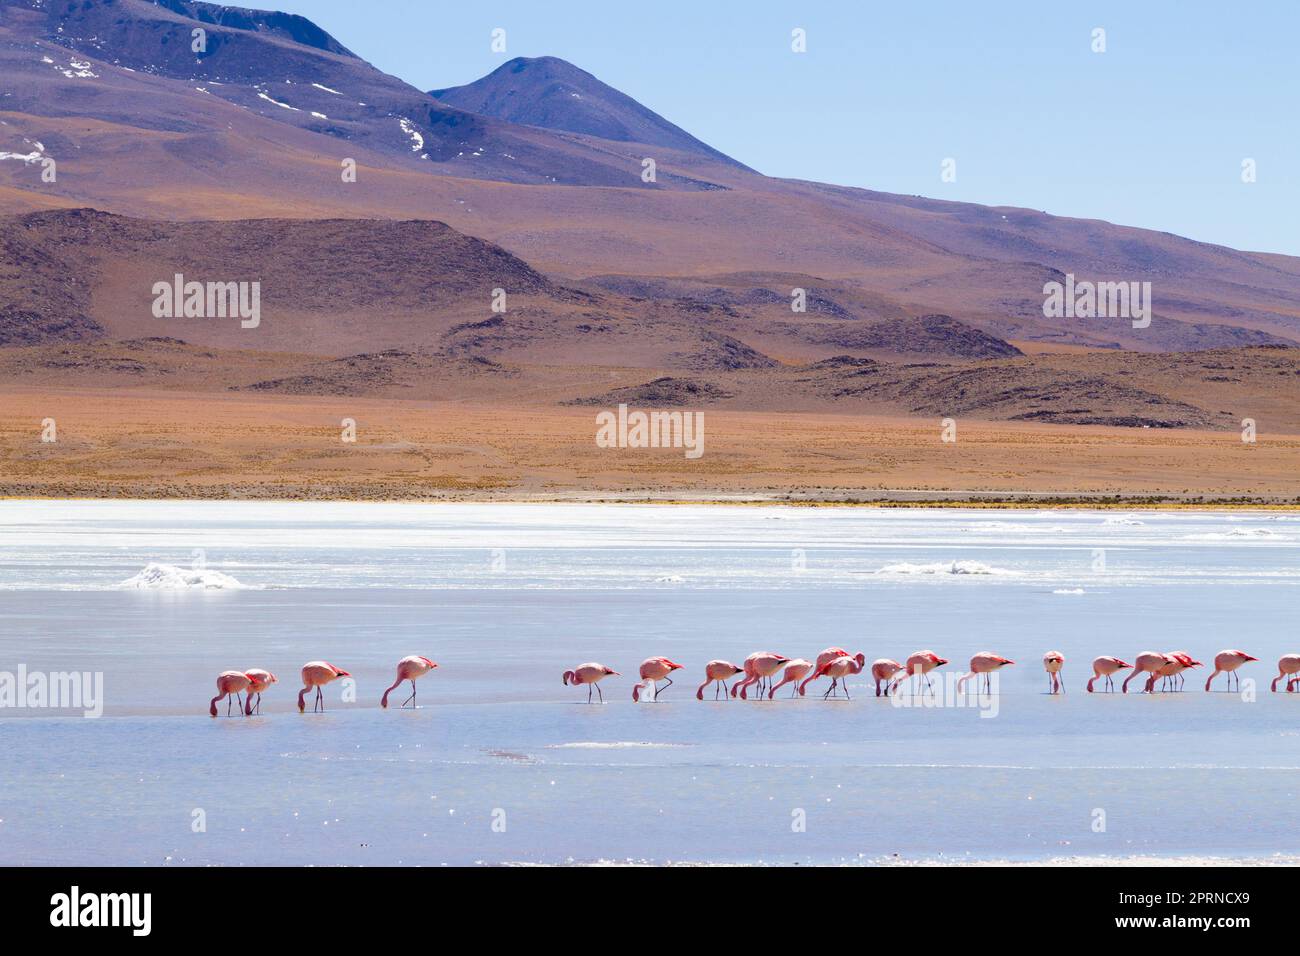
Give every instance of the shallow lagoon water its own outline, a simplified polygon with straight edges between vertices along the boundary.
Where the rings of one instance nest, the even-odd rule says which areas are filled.
[[[1152,855],[1268,858],[1300,852],[1291,815],[1300,786],[1300,696],[1268,693],[1278,655],[1300,650],[1293,622],[1300,592],[1300,514],[657,506],[94,502],[1,502],[0,507],[0,670],[103,672],[104,716],[88,720],[67,711],[0,707],[0,863],[237,864],[549,863],[609,861],[818,863]],[[984,648],[1015,658],[991,699],[941,697],[941,706],[903,706],[873,697],[865,676],[850,681],[854,700],[695,701],[704,661],[768,650],[810,658],[830,643],[896,659],[928,646],[959,665]],[[1241,672],[1257,694],[1203,693],[1205,670],[1196,669],[1182,694],[1084,694],[1093,656],[1186,648],[1207,664],[1225,646],[1261,657]],[[278,673],[259,718],[207,717],[216,672],[260,666]],[[327,658],[356,676],[356,702],[330,686],[325,715],[296,713],[297,668],[312,658]],[[420,682],[417,710],[378,709],[397,658],[422,653],[442,665]],[[657,705],[629,699],[638,662],[662,653],[687,665]],[[594,658],[628,675],[603,682],[607,704],[587,707],[585,691],[561,686],[561,671]],[[123,588],[151,562],[192,571],[198,549],[199,575],[226,587]],[[1040,655],[1051,648],[1065,652],[1067,694],[1050,698]]]

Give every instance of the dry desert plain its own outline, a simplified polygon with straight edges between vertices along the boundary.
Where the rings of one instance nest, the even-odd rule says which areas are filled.
[[[957,443],[941,442],[939,421],[842,414],[720,410],[705,411],[705,454],[689,461],[680,449],[605,449],[596,445],[594,408],[361,398],[267,396],[130,389],[7,389],[0,393],[0,494],[13,497],[157,497],[307,499],[576,500],[1068,503],[1272,503],[1300,502],[1300,435],[1261,435],[1255,444],[1242,443],[1238,432],[959,421]],[[55,418],[58,442],[42,443],[40,424]],[[357,421],[356,442],[341,441],[343,418]]]

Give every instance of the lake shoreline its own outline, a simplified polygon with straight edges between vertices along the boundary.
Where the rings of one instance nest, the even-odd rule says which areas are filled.
[[[964,497],[945,492],[886,491],[877,496],[844,495],[840,496],[795,495],[780,493],[743,495],[725,492],[666,495],[635,492],[623,494],[569,494],[502,496],[481,494],[340,495],[330,494],[328,489],[305,488],[282,494],[266,494],[264,489],[233,487],[200,494],[96,494],[72,493],[64,495],[0,492],[0,501],[58,502],[64,501],[301,503],[530,505],[677,506],[954,509],[991,510],[1118,510],[1205,512],[1216,511],[1300,511],[1300,499],[1268,498],[1245,500],[1240,498],[1210,499],[1191,497],[1100,493],[1095,497],[1077,494],[970,492]]]

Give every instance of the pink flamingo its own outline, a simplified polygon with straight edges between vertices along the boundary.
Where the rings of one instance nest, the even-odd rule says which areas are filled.
[[[882,681],[885,685],[885,693],[888,694],[889,684],[895,675],[904,670],[904,666],[896,661],[882,658],[873,662],[871,666],[871,674],[875,681],[875,691],[878,698],[882,693]]]
[[[958,693],[962,693],[963,685],[971,678],[983,674],[985,691],[991,694],[991,674],[1005,666],[1014,664],[1016,662],[987,651],[983,651],[974,655],[970,662],[970,672],[958,680],[956,689]]]
[[[720,685],[723,699],[727,698],[729,690],[726,680],[743,671],[743,668],[728,661],[722,660],[711,660],[706,665],[706,678],[697,691],[697,700],[704,700],[703,690],[711,683],[715,683],[715,700],[718,700],[718,689]]]
[[[209,712],[212,717],[218,716],[217,704],[222,698],[227,698],[228,708],[227,713],[230,717],[231,701],[239,703],[242,714],[245,710],[243,702],[239,698],[240,692],[246,691],[250,684],[249,678],[242,672],[236,671],[225,671],[220,674],[215,682],[219,694],[211,700]]]
[[[1049,651],[1043,655],[1044,668],[1049,676],[1049,694],[1063,693],[1063,684],[1059,676],[1065,660],[1064,655],[1058,651]]]
[[[760,697],[766,688],[765,682],[770,683],[770,678],[779,670],[788,663],[789,659],[773,652],[756,652],[747,657],[744,663],[745,678],[732,684],[731,696],[735,697],[739,691],[740,699],[747,699],[747,690],[750,685],[757,684]]]
[[[920,650],[909,656],[903,674],[895,678],[893,686],[897,686],[904,677],[911,677],[919,675],[924,678],[927,689],[933,690],[933,686],[929,676],[929,672],[950,662],[938,656],[931,650]]]
[[[835,688],[840,678],[849,673],[859,673],[865,666],[865,657],[861,652],[852,658],[848,653],[843,653],[825,660],[824,655],[819,655],[819,663],[812,672],[799,686],[799,695],[804,697],[807,685],[824,675],[833,677],[831,688],[824,697],[829,695]],[[845,669],[838,662],[846,659],[856,662],[857,668],[851,671]],[[833,664],[837,664],[836,670],[840,673],[834,674],[828,669]],[[846,693],[847,697],[847,684],[845,683]]]
[[[828,647],[818,654],[814,663],[814,673],[822,668],[827,663],[840,657],[850,656],[848,651],[843,648],[837,647]]]
[[[400,707],[404,707],[409,703],[413,703],[416,696],[416,689],[415,680],[439,665],[425,657],[414,655],[402,658],[397,665],[395,682],[386,689],[381,698],[381,708],[387,708],[389,695],[395,689],[404,681],[410,681],[412,686],[412,693]]]
[[[1187,652],[1175,651],[1166,655],[1168,662],[1160,669],[1159,674],[1164,680],[1167,687],[1177,691],[1181,691],[1185,679],[1181,676],[1183,671],[1192,667],[1202,666],[1202,662],[1196,661]]]
[[[1108,692],[1113,692],[1113,675],[1122,669],[1133,666],[1119,658],[1110,656],[1099,656],[1093,660],[1093,677],[1088,680],[1086,688],[1088,693],[1093,693],[1093,683],[1104,676]]]
[[[272,684],[278,683],[278,679],[267,670],[254,668],[245,672],[245,676],[249,679],[250,683],[245,696],[245,713],[250,716],[256,713],[260,714],[261,693]],[[253,704],[253,694],[257,695],[257,704]]]
[[[1219,651],[1214,660],[1214,671],[1207,679],[1205,690],[1209,692],[1212,681],[1221,673],[1227,673],[1228,691],[1232,690],[1232,678],[1239,667],[1248,662],[1257,661],[1258,659],[1239,650],[1230,650]],[[1240,691],[1240,678],[1238,673],[1237,678],[1237,687]]]
[[[1281,656],[1278,663],[1279,675],[1272,680],[1271,691],[1276,693],[1278,681],[1287,675],[1286,690],[1287,694],[1294,692],[1294,686],[1300,678],[1300,654],[1288,654]]]
[[[675,669],[681,669],[683,665],[676,663],[665,657],[652,657],[643,661],[639,668],[640,682],[634,685],[632,689],[632,695],[634,702],[639,701],[640,690],[648,685],[653,689],[652,700],[657,701],[658,693],[658,681],[662,680],[666,681],[665,691],[673,682],[669,676]]]
[[[1136,656],[1132,671],[1123,682],[1121,689],[1122,693],[1127,693],[1127,687],[1131,680],[1139,674],[1146,673],[1150,675],[1143,692],[1148,693],[1152,692],[1156,678],[1163,667],[1170,663],[1172,659],[1166,655],[1158,652],[1145,651]]]
[[[310,690],[314,688],[316,692],[314,701],[313,712],[324,711],[322,687],[336,679],[350,677],[351,675],[332,664],[324,661],[311,661],[302,667],[301,673],[304,686],[298,696],[298,708],[301,713],[305,710],[304,695]]]
[[[850,674],[858,674],[865,668],[865,657],[860,652],[856,657],[842,656],[826,663],[799,687],[801,696],[807,684],[812,680],[824,675],[832,677],[832,683],[823,696],[824,701],[834,694],[838,685],[843,688],[845,699],[851,699],[848,690],[846,677]]]
[[[773,698],[776,690],[787,684],[795,684],[814,668],[814,663],[804,659],[793,659],[787,663],[783,671],[781,680],[770,689],[768,693],[769,700]],[[797,688],[792,687],[791,697],[796,696]]]
[[[571,684],[576,685],[589,684],[588,703],[591,703],[591,692],[594,687],[603,705],[603,694],[598,686],[598,682],[608,676],[622,676],[619,673],[599,663],[589,662],[580,665],[572,670],[565,671],[563,675],[563,681],[566,686]]]

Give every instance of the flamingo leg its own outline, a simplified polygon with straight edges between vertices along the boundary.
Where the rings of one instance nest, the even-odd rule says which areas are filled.
[[[416,694],[416,688],[415,681],[411,680],[412,689],[412,693],[408,699],[402,703],[402,707],[405,707],[407,703],[410,703],[414,701]]]
[[[842,684],[842,686],[846,700],[851,700],[847,684],[847,679],[845,678]]]
[[[603,704],[603,693],[600,689],[598,684],[594,684],[595,689],[596,689],[599,700],[599,702]]]
[[[673,683],[672,679],[670,677],[665,679],[665,685],[663,689],[666,691]],[[658,693],[658,686],[656,683],[655,698],[657,701]]]
[[[324,709],[323,694],[321,687],[318,686],[316,690],[314,712],[317,712],[317,708],[322,713]]]
[[[589,705],[592,701],[592,693],[594,685],[589,684],[589,688],[588,701]]]

